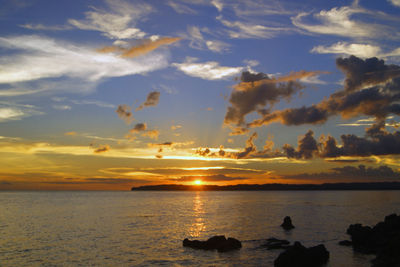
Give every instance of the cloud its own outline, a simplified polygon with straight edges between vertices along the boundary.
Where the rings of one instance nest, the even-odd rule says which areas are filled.
[[[361,20],[362,15],[366,15],[369,19],[372,17],[379,19],[389,21],[390,15],[370,11],[359,6],[356,3],[351,6],[336,7],[329,10],[324,10],[312,15],[316,20],[320,22],[319,24],[304,23],[304,19],[311,14],[303,12],[294,17],[291,18],[294,25],[302,29],[313,33],[322,34],[336,35],[353,38],[364,38],[368,39],[379,38],[383,38],[396,39],[400,37],[395,28],[388,25],[373,23],[367,23]],[[357,15],[357,20],[351,18],[355,15]]]
[[[400,0],[388,0],[389,2],[395,6],[400,7]]]
[[[350,56],[350,54],[360,58],[381,57],[379,58],[392,57],[396,57],[400,56],[400,49],[395,49],[389,52],[383,52],[379,46],[368,44],[351,43],[345,42],[339,42],[329,46],[321,46],[323,45],[313,47],[311,51],[312,53],[325,54],[337,54]]]
[[[158,130],[148,130],[147,125],[146,123],[137,123],[130,131],[130,132],[126,137],[131,140],[136,138],[136,136],[134,135],[141,133],[142,136],[144,137],[148,137],[152,139],[158,139],[159,134],[160,134]]]
[[[356,167],[354,166],[347,166],[339,168],[332,168],[329,172],[313,173],[307,173],[292,175],[285,175],[284,178],[297,179],[303,179],[308,180],[312,179],[321,180],[336,180],[334,181],[343,180],[370,180],[379,181],[400,180],[400,173],[396,171],[385,165],[377,167],[367,167],[364,165],[360,165]]]
[[[53,108],[59,110],[71,110],[72,108],[71,106],[67,105],[52,105]]]
[[[72,103],[78,105],[94,105],[99,107],[110,108],[115,108],[115,105],[113,104],[107,103],[102,101],[94,100],[71,100]]]
[[[390,114],[400,114],[400,107],[397,103],[400,97],[398,90],[400,83],[400,67],[396,65],[388,65],[382,60],[375,58],[370,58],[364,60],[351,55],[349,58],[338,58],[336,61],[337,67],[344,72],[345,76],[344,85],[344,90],[336,92],[323,100],[319,103],[308,107],[292,108],[281,110],[272,111],[268,109],[261,110],[261,112],[257,110],[261,117],[247,124],[246,127],[257,127],[274,122],[279,122],[286,125],[319,124],[326,122],[329,117],[340,114],[344,118],[348,118],[362,115],[373,116],[377,119],[380,120],[386,117]],[[254,111],[257,107],[251,100],[249,106],[249,111]],[[243,123],[243,120],[237,120],[232,122]],[[229,106],[227,114],[230,115],[229,111],[233,108]],[[238,98],[239,104],[244,99]],[[231,97],[237,92],[233,92]]]
[[[79,46],[63,41],[32,35],[30,36],[0,37],[0,48],[17,51],[11,56],[5,56],[0,59],[0,63],[3,67],[0,71],[0,83],[11,83],[32,81],[46,78],[65,77],[74,79],[78,79],[92,83],[108,77],[116,77],[144,73],[167,66],[166,56],[161,53],[153,53],[139,59],[131,60],[121,58],[111,54],[98,54],[94,48]]]
[[[179,13],[180,14],[197,14],[197,12],[193,9],[181,3],[172,1],[168,1],[167,4],[169,6],[175,10],[175,12]]]
[[[122,104],[124,105],[119,105],[117,109],[115,111],[121,119],[125,121],[127,123],[125,124],[130,124],[131,122],[135,120],[131,111],[131,107],[127,106],[129,105]]]
[[[145,132],[141,135],[144,136],[146,136],[152,139],[158,139],[158,137],[160,133],[158,130],[149,130]]]
[[[72,27],[68,25],[51,25],[35,24],[22,24],[24,25],[20,25],[20,27],[32,30],[36,30],[53,31],[57,31],[68,30],[72,29]]]
[[[341,135],[341,142],[340,146],[334,137],[330,136],[325,137],[321,135],[319,143],[316,141],[311,130],[308,131],[299,141],[297,150],[287,144],[283,147],[283,151],[288,158],[305,159],[310,159],[314,157],[327,158],[352,157],[362,157],[388,155],[396,155],[400,154],[400,132],[398,131],[391,133],[385,130],[385,124],[383,120],[366,129],[366,133],[364,137],[359,137],[353,134],[345,134]]]
[[[129,131],[132,133],[138,133],[146,130],[147,128],[147,127],[146,123],[138,123]]]
[[[312,48],[311,52],[321,54],[332,54],[353,55],[362,58],[367,58],[371,57],[380,56],[381,52],[381,48],[378,46],[367,44],[350,43],[344,42],[339,42],[327,47],[325,46],[317,46]]]
[[[108,145],[101,145],[101,146],[95,149],[94,152],[95,153],[97,154],[106,152],[110,150],[110,146]]]
[[[140,19],[153,11],[153,9],[150,5],[142,3],[131,4],[127,2],[119,0],[106,0],[107,7],[107,11],[98,8],[92,7],[92,11],[85,12],[85,20],[68,19],[68,23],[82,30],[91,30],[103,32],[103,35],[111,39],[124,39],[141,38],[145,37],[146,33],[137,28],[129,26],[136,24]]]
[[[225,26],[229,28],[228,33],[231,38],[250,39],[267,39],[272,38],[283,33],[287,33],[293,31],[293,29],[286,27],[272,27],[255,24],[239,21],[228,21],[220,16],[216,18]]]
[[[309,130],[304,136],[304,137],[299,140],[297,150],[295,149],[291,146],[287,144],[283,147],[283,150],[286,154],[288,158],[305,159],[311,159],[315,153],[318,153],[318,148],[317,143],[313,136],[313,131]]]
[[[183,127],[180,125],[173,125],[170,127],[172,131],[174,131]]]
[[[188,29],[188,35],[184,37],[191,40],[189,46],[192,48],[202,50],[207,48],[208,49],[214,52],[219,53],[225,52],[229,50],[230,45],[222,41],[216,40],[208,40],[204,38],[200,28],[195,26],[189,26]]]
[[[282,99],[290,100],[292,96],[304,88],[297,80],[301,78],[317,75],[320,72],[305,72],[305,71],[289,74],[291,75],[275,78],[270,78],[267,74],[261,73],[253,73],[246,71],[241,74],[240,83],[235,86],[231,94],[229,101],[231,105],[227,110],[224,121],[225,125],[234,124],[238,126],[244,124],[246,115],[256,111],[261,115],[269,114],[269,110]]]
[[[258,136],[255,131],[246,141],[246,145],[243,149],[234,151],[226,149],[222,146],[218,150],[214,152],[209,148],[199,148],[194,152],[198,155],[204,157],[218,158],[241,159],[246,159],[267,158],[274,158],[283,157],[284,155],[283,153],[277,150],[273,151],[272,149],[274,145],[273,140],[267,140],[263,150],[258,151],[256,145],[255,147],[254,141]]]
[[[204,182],[228,181],[245,180],[249,179],[250,178],[239,177],[229,176],[222,174],[218,174],[216,175],[211,175],[187,176],[183,176],[179,178],[171,179],[170,180],[177,182],[186,182],[193,181],[201,179]]]
[[[109,46],[96,50],[100,53],[110,53],[117,52],[121,53],[121,57],[129,58],[133,58],[141,56],[147,54],[161,46],[170,45],[182,39],[178,37],[163,37],[165,38],[161,38],[154,40],[149,39],[147,40],[143,40],[142,39],[141,44],[132,46],[130,48],[126,48],[119,46]]]
[[[76,136],[77,134],[77,132],[71,131],[69,132],[65,132],[64,135],[67,136]]]
[[[141,104],[137,109],[136,107],[136,111],[141,110],[146,107],[157,106],[159,102],[160,92],[156,91],[153,91],[148,94],[145,102]]]
[[[201,78],[207,80],[215,80],[226,79],[235,75],[241,72],[243,68],[241,67],[230,67],[220,66],[218,62],[212,61],[202,63],[198,63],[187,61],[183,63],[172,63],[172,65],[189,76]]]
[[[34,106],[30,105],[25,105],[13,103],[5,102],[0,102],[0,122],[4,122],[9,121],[18,120],[35,115],[40,115],[44,113],[40,111]]]

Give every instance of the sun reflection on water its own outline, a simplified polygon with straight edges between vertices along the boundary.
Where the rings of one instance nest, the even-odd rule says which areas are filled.
[[[193,214],[194,220],[190,228],[190,235],[193,237],[199,237],[201,233],[202,232],[206,230],[206,228],[205,221],[203,216],[205,212],[203,207],[204,203],[200,192],[196,192],[196,194],[193,199]]]

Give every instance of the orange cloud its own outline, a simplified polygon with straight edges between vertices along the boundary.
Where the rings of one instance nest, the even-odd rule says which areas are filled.
[[[97,52],[103,53],[107,53],[120,52],[122,57],[132,58],[140,56],[148,53],[164,45],[170,45],[182,39],[178,37],[165,37],[153,41],[151,40],[145,40],[139,45],[133,46],[129,48],[125,48],[116,46],[108,46],[98,49]]]

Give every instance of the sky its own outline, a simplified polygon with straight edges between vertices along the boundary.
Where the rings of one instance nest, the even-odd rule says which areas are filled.
[[[128,190],[133,186],[157,184],[192,184],[198,179],[204,184],[226,185],[234,184],[363,182],[400,181],[400,134],[398,130],[400,110],[400,0],[321,1],[229,0],[167,0],[163,1],[93,0],[76,1],[26,0],[0,0],[0,190]]]

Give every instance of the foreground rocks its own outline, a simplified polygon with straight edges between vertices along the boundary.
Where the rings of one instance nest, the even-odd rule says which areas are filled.
[[[286,230],[290,230],[296,227],[292,224],[292,221],[290,217],[291,216],[286,216],[284,219],[283,223],[281,224],[281,228],[282,227]]]
[[[396,267],[400,266],[400,215],[392,214],[385,217],[384,221],[377,224],[374,227],[364,226],[360,224],[351,224],[347,230],[347,234],[351,235],[353,249],[358,252],[366,254],[376,254],[376,258],[372,262],[373,267]]]
[[[210,238],[206,241],[192,240],[190,240],[186,238],[183,240],[183,246],[186,247],[190,247],[195,249],[210,250],[216,250],[219,252],[225,252],[233,250],[239,249],[243,246],[239,240],[230,237],[227,239],[223,235],[221,236],[215,236]]]
[[[304,247],[300,242],[295,242],[293,246],[291,246],[284,251],[278,257],[274,262],[274,267],[317,267],[327,263],[329,257],[329,253],[326,249],[324,245],[320,244],[320,245],[308,248]]]

